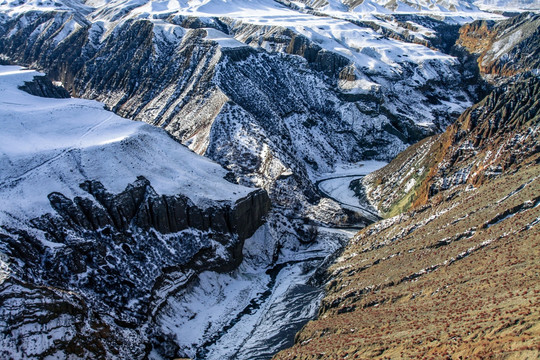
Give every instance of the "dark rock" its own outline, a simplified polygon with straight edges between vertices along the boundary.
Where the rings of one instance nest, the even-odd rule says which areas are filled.
[[[68,92],[64,87],[55,85],[45,76],[35,76],[32,82],[25,82],[23,86],[19,86],[20,89],[32,95],[43,97],[52,98],[70,98],[70,94]]]
[[[249,237],[261,226],[264,221],[264,217],[268,212],[270,208],[270,200],[266,191],[260,189],[250,193],[247,197],[237,201],[234,208],[232,209],[230,218],[232,223],[232,227],[238,234],[241,239],[245,239]]]

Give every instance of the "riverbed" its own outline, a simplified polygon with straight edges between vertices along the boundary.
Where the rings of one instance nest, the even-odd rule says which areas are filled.
[[[307,244],[299,242],[298,238],[286,224],[277,226],[276,217],[269,219],[268,223],[260,228],[252,237],[246,240],[243,251],[244,260],[239,268],[230,273],[202,272],[196,281],[169,299],[156,318],[156,322],[163,332],[171,335],[183,351],[181,355],[200,360],[266,360],[280,350],[293,344],[295,335],[307,321],[315,317],[324,294],[324,287],[326,270],[335,260],[349,240],[358,230],[326,227],[319,227],[316,241]],[[385,164],[378,162],[370,162],[361,166],[338,168],[337,172],[323,175],[316,181],[323,193],[343,205],[372,216],[368,205],[359,203],[348,186],[352,180],[361,177]]]

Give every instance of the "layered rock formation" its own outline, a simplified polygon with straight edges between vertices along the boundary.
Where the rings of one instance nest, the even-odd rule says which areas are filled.
[[[478,64],[480,71],[492,81],[496,81],[501,78],[540,68],[540,15],[533,13],[523,13],[515,17],[502,22],[484,21],[476,21],[461,27],[457,45],[466,48],[469,52],[478,55]]]

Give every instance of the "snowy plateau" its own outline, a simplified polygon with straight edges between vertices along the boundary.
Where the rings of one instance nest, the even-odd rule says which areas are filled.
[[[481,19],[493,23],[507,18],[507,12],[539,11],[536,0],[420,0],[408,1],[274,0],[0,0],[0,67],[0,357],[8,359],[240,359],[267,359],[294,343],[295,334],[318,313],[329,268],[356,232],[381,216],[354,184],[383,166],[414,142],[445,130],[464,110],[480,100],[492,86],[480,73],[475,56],[456,44],[462,26]],[[492,58],[504,58],[529,32],[509,34],[511,41],[501,40]]]

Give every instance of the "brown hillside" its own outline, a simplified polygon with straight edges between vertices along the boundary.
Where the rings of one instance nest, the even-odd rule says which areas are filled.
[[[443,196],[417,211],[404,214],[370,226],[357,235],[331,270],[331,282],[318,319],[309,323],[297,337],[295,346],[278,354],[274,359],[407,359],[412,358],[457,359],[537,359],[540,355],[540,230],[540,175],[539,154],[534,154],[528,163],[515,172],[505,174],[474,189],[467,189],[467,185],[460,185],[443,192]]]
[[[500,88],[463,114],[457,123],[440,136],[428,139],[410,148],[389,165],[369,178],[370,196],[389,209],[415,205],[415,210],[373,224],[356,235],[335,265],[330,268],[330,282],[317,320],[308,323],[298,335],[294,346],[276,355],[276,359],[540,359],[540,169],[540,79],[527,75],[517,80],[515,84]]]

